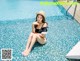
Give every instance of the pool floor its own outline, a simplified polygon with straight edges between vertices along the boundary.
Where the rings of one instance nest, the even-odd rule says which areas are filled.
[[[26,43],[29,35],[31,31],[31,27],[30,27],[33,21],[33,19],[23,20],[25,22],[10,22],[6,23],[2,22],[2,24],[0,26],[0,49],[3,48],[9,48],[13,49],[13,60],[11,61],[16,61],[14,60],[21,61],[33,61],[31,60],[36,61],[68,61],[65,57],[65,56],[70,50],[80,39],[80,24],[79,24],[74,20],[68,19],[67,21],[66,17],[63,17],[62,15],[61,19],[59,18],[60,19],[55,19],[58,17],[48,17],[47,20],[49,28],[48,29],[48,33],[46,37],[47,37],[47,44],[43,45],[43,46],[37,43],[34,45],[34,49],[32,51],[29,56],[25,57],[22,56],[21,53],[25,48]]]

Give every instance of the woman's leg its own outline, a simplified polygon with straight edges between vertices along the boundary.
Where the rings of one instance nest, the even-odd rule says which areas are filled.
[[[40,34],[34,34],[33,32],[32,38],[30,42],[30,46],[29,47],[23,55],[26,56],[30,53],[31,50],[36,41],[36,40],[41,44],[45,44],[46,40],[41,38],[39,35]]]
[[[26,49],[24,50],[27,50],[28,49],[32,39],[34,33],[31,33],[28,39],[28,41],[26,45]]]
[[[34,34],[31,42],[30,46],[28,50],[28,52],[29,54],[31,50],[36,41],[37,35],[38,34]]]
[[[38,34],[37,36],[37,41],[41,44],[45,44],[46,42],[46,38],[41,38]]]
[[[41,44],[45,44],[46,43],[46,39],[44,37],[44,39],[39,36],[39,34],[33,34],[33,37],[31,41],[30,46],[27,52],[26,56],[29,54],[32,48],[36,41],[36,40]]]
[[[36,41],[37,35],[38,34],[33,34],[32,40],[31,40],[29,48],[23,53],[21,53],[25,56],[27,56],[30,52],[32,48]]]
[[[32,39],[34,33],[30,32],[32,33],[30,34],[26,45],[26,49],[22,52],[23,55],[27,54],[28,50],[29,47]]]

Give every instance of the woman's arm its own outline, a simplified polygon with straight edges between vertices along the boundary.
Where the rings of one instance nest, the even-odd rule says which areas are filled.
[[[42,26],[44,27],[43,31],[40,36],[42,37],[46,37],[44,36],[47,34],[47,30],[48,24],[46,23]]]
[[[32,32],[35,33],[34,23],[33,25],[32,23]]]
[[[40,25],[36,22],[33,22],[32,27],[32,32],[35,33],[35,25]]]

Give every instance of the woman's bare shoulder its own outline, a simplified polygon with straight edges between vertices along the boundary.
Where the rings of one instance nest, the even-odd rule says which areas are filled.
[[[48,23],[46,21],[43,26],[43,27],[47,27],[48,25]]]

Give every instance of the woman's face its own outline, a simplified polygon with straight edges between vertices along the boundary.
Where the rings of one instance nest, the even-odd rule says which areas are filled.
[[[42,15],[38,15],[37,17],[37,21],[38,23],[42,23],[43,18]]]

